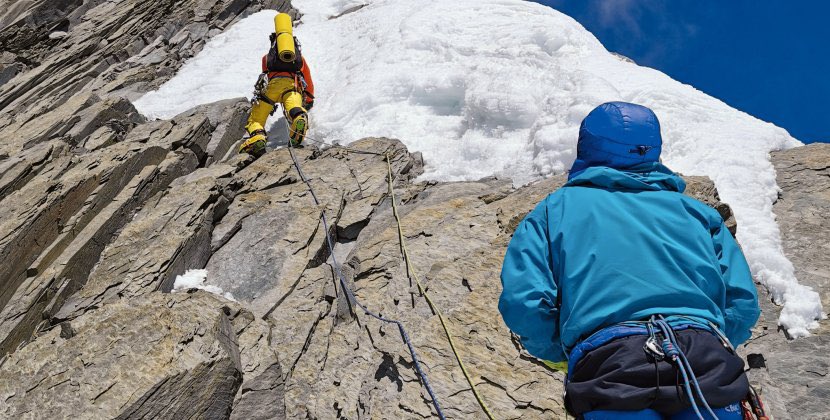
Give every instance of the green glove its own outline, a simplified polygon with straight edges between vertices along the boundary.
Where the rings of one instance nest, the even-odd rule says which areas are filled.
[[[568,370],[568,363],[567,361],[559,362],[553,362],[546,360],[542,360],[543,363],[550,369],[555,371],[559,371],[563,373],[567,374]]]

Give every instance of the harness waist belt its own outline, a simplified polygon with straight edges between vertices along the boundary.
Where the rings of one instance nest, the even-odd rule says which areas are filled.
[[[649,331],[647,327],[648,322],[638,322],[632,321],[614,325],[599,330],[575,346],[570,352],[568,358],[568,376],[569,378],[579,360],[587,353],[606,344],[611,341],[620,338],[636,335],[649,335]],[[691,328],[707,331],[719,336],[711,327],[700,324],[690,322],[677,325],[672,328],[675,331],[680,331]]]

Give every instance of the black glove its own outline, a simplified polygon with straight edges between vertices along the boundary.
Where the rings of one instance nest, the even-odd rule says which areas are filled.
[[[304,92],[303,95],[304,108],[307,110],[311,110],[314,104],[314,97],[310,93]]]

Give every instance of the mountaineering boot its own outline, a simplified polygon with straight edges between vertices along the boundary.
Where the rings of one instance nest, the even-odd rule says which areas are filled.
[[[308,121],[307,114],[303,113],[296,116],[293,120],[290,129],[290,137],[291,145],[295,147],[300,146],[305,137],[306,132],[308,127]]]
[[[257,158],[265,154],[267,141],[264,130],[255,130],[247,140],[243,142],[239,149],[239,154],[247,153]]]

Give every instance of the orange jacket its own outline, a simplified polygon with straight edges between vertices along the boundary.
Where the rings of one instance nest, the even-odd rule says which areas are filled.
[[[303,56],[302,61],[302,67],[301,72],[305,81],[307,85],[305,91],[313,97],[314,95],[314,86],[312,78],[311,79],[310,69],[307,62]],[[279,77],[294,77],[294,74],[289,72],[272,72],[268,73],[268,78]],[[262,59],[262,71],[267,73],[267,54]]]

